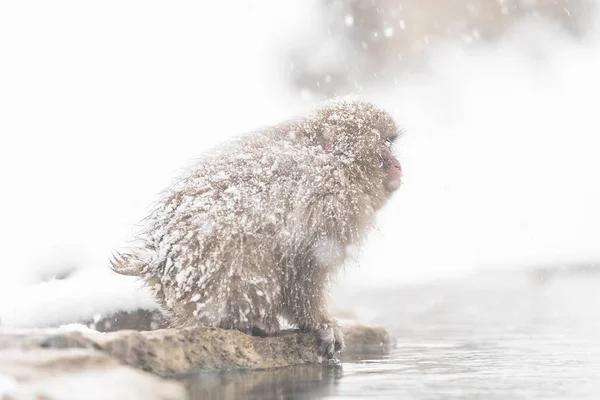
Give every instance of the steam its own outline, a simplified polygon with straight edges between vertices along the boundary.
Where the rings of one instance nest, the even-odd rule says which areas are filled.
[[[379,87],[370,94],[391,109],[406,131],[397,148],[404,170],[404,183],[381,218],[380,229],[372,235],[362,256],[360,270],[349,269],[346,282],[363,285],[367,282],[390,285],[445,276],[456,276],[482,268],[518,268],[600,261],[600,135],[600,122],[596,105],[600,86],[600,41],[593,33],[583,40],[570,38],[554,27],[537,21],[526,21],[497,43],[461,48],[450,43],[439,49],[424,74],[404,77],[395,87]]]

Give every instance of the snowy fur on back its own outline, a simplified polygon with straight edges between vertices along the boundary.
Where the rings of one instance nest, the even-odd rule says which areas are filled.
[[[140,276],[151,289],[158,303],[176,326],[200,325],[234,329],[256,334],[274,334],[279,330],[278,315],[284,316],[302,330],[319,332],[328,357],[344,345],[336,321],[328,314],[325,297],[332,275],[346,258],[346,246],[359,242],[371,224],[376,211],[383,206],[389,196],[384,187],[385,174],[380,157],[381,131],[397,130],[392,118],[385,112],[364,101],[339,100],[328,102],[310,115],[250,134],[206,157],[162,195],[144,222],[144,227],[137,238],[140,245],[116,256],[112,263],[113,270],[122,274]]]

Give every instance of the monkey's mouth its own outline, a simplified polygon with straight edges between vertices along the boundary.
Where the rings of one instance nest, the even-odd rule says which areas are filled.
[[[383,166],[387,173],[385,185],[388,191],[392,192],[396,190],[401,186],[402,182],[402,170],[400,162],[394,157],[390,154],[384,153],[383,160]]]
[[[402,182],[402,172],[400,167],[398,163],[398,166],[393,166],[388,169],[388,175],[387,180],[386,187],[388,191],[392,192],[396,190],[401,186]]]

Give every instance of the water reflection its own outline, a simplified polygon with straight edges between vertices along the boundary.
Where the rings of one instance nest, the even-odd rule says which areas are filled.
[[[335,389],[343,375],[343,369],[342,365],[329,366],[325,365],[302,365],[292,367],[258,371],[241,371],[205,372],[186,378],[191,400],[202,399],[226,400],[235,399],[319,399],[333,394]]]

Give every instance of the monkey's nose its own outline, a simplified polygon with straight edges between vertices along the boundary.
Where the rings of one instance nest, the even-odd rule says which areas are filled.
[[[390,168],[396,170],[401,174],[402,172],[402,168],[400,162],[394,157],[392,157],[390,165]]]

